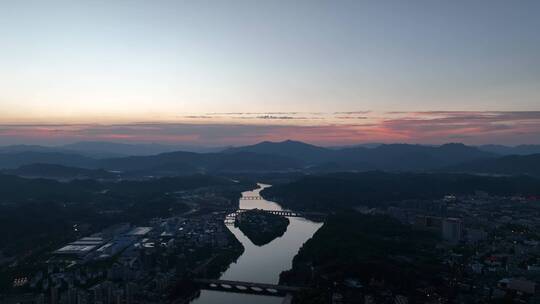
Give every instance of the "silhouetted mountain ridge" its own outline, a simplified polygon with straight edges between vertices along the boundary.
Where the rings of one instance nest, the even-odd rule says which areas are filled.
[[[254,153],[276,155],[293,158],[306,162],[322,162],[332,158],[335,151],[330,149],[313,145],[298,141],[288,140],[280,142],[274,142],[266,141],[252,145],[229,148],[223,151],[225,153],[249,152]]]
[[[521,145],[515,146],[493,145],[483,145],[478,148],[485,151],[502,155],[523,155],[536,154],[540,153],[540,145]]]
[[[362,170],[378,169],[385,170],[427,170],[473,160],[496,157],[491,153],[482,151],[477,148],[457,143],[451,143],[440,146],[433,146],[402,144],[383,144],[370,148],[361,146],[338,149],[332,149],[320,147],[300,142],[290,140],[281,142],[263,142],[253,145],[228,149],[223,152],[229,153],[242,151],[273,155],[277,155],[295,158],[309,166],[314,166],[315,170],[320,169],[324,171],[337,169]]]
[[[496,155],[481,151],[474,147],[467,146],[462,144],[451,143],[440,146],[431,146],[404,144],[386,144],[371,148],[358,147],[339,150],[335,153],[339,154],[335,159],[338,164],[345,165],[350,164],[354,168],[354,163],[366,164],[370,167],[357,169],[402,170],[429,170],[449,165],[477,159],[491,158]]]
[[[103,169],[150,175],[171,175],[201,173],[244,172],[273,172],[294,171],[324,172],[380,170],[389,171],[433,171],[467,169],[459,166],[472,166],[464,171],[473,172],[480,167],[473,167],[472,164],[490,160],[495,161],[500,155],[484,151],[476,147],[457,143],[452,143],[436,146],[405,144],[384,144],[371,147],[358,146],[338,149],[321,147],[300,142],[288,140],[280,142],[263,142],[253,145],[230,148],[218,153],[200,153],[179,151],[150,155],[96,159],[84,155],[61,152],[43,152],[35,151],[0,153],[0,168],[14,169],[21,166],[37,163],[52,164],[89,169]],[[531,158],[532,165],[525,165],[513,171],[509,169],[501,172],[513,172],[517,174],[534,172],[536,158]]]

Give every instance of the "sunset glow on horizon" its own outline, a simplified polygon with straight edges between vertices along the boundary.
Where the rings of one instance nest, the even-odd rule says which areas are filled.
[[[520,144],[540,144],[540,17],[540,3],[536,1],[419,1],[267,1],[3,1],[0,6],[0,144],[56,144],[90,140],[130,142],[186,143],[210,146],[249,144],[264,140],[294,139],[322,145],[344,145],[371,142],[401,142],[438,144],[446,142]]]
[[[186,115],[174,121],[158,121],[114,123],[14,123],[0,125],[0,144],[18,143],[59,144],[81,141],[110,141],[140,143],[148,143],[189,144],[207,146],[218,146],[250,144],[265,140],[280,141],[291,139],[322,145],[344,145],[375,142],[390,143],[394,142],[407,143],[441,144],[449,142],[460,142],[470,144],[481,144],[496,143],[514,145],[525,143],[540,143],[538,136],[540,132],[540,111],[510,112],[447,111],[417,112],[394,112],[380,113],[369,111],[355,111],[351,112],[321,113],[209,113],[202,115]]]

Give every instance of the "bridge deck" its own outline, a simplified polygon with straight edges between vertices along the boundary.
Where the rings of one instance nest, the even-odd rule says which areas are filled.
[[[264,199],[260,196],[243,196],[239,199],[242,200],[262,200]]]
[[[283,210],[271,210],[257,209],[268,213],[279,215],[291,217],[307,217],[305,216],[312,217],[326,217],[326,214],[322,213],[314,212],[302,212]],[[252,209],[238,209],[237,211],[232,213],[233,214],[241,213],[250,210],[254,210]]]
[[[239,281],[223,280],[201,279],[194,279],[193,282],[200,284],[208,285],[213,284],[218,285],[228,285],[232,287],[238,286],[249,287],[247,288],[256,287],[265,290],[271,289],[282,293],[297,292],[303,288],[293,286],[281,285],[268,284],[262,283],[249,282]]]

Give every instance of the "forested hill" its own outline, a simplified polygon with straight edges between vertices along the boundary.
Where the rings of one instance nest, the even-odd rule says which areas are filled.
[[[392,173],[372,171],[361,173],[338,173],[314,176],[307,176],[296,181],[278,185],[265,189],[261,193],[264,197],[275,200],[287,208],[302,210],[333,210],[362,205],[376,205],[383,202],[398,201],[408,199],[428,199],[441,198],[445,195],[452,194],[472,194],[476,191],[484,191],[491,194],[507,196],[512,195],[536,196],[540,194],[540,179],[525,176],[509,177],[500,177],[459,174],[399,173]]]
[[[415,294],[415,290],[428,280],[435,287],[440,280],[442,269],[436,258],[436,247],[437,237],[429,232],[414,230],[411,226],[405,225],[394,219],[384,216],[369,216],[360,214],[353,211],[348,211],[330,216],[319,230],[302,247],[294,258],[292,269],[284,272],[280,275],[280,284],[317,286],[317,288],[298,294],[294,299],[301,304],[326,303],[329,296],[326,292],[333,287],[332,283],[345,281],[349,278],[356,278],[364,286],[368,286],[373,279],[384,281],[387,287],[411,297]],[[419,300],[412,303],[424,303],[425,299]]]
[[[511,155],[493,159],[478,160],[465,163],[446,168],[447,171],[472,172],[478,173],[495,174],[514,175],[525,174],[540,177],[540,154],[533,154],[529,155]]]
[[[55,201],[62,202],[86,202],[95,201],[102,197],[106,194],[110,196],[115,195],[123,196],[130,195],[144,196],[159,193],[171,192],[210,186],[228,186],[236,184],[225,178],[206,175],[197,175],[177,177],[169,177],[139,181],[101,182],[94,180],[75,180],[68,182],[60,182],[48,179],[31,179],[23,178],[11,175],[0,174],[0,203],[25,202]]]

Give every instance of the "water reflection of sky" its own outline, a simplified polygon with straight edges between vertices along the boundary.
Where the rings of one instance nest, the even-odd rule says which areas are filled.
[[[244,252],[237,262],[230,265],[229,269],[221,276],[221,279],[229,280],[250,281],[274,284],[278,283],[279,279],[279,274],[283,271],[291,268],[292,264],[292,260],[304,242],[309,239],[322,224],[312,222],[302,218],[289,218],[290,223],[284,235],[261,247],[255,245],[238,229],[234,227],[228,226],[245,248]],[[191,303],[198,304],[239,303],[249,303],[272,304],[281,303],[282,299],[278,297],[259,296],[203,290],[200,297]],[[245,209],[250,209],[283,210],[277,203],[264,200],[240,200],[240,208]],[[260,191],[264,188],[269,187],[269,185],[258,184],[261,188],[251,191],[244,192],[242,196],[258,196]]]

